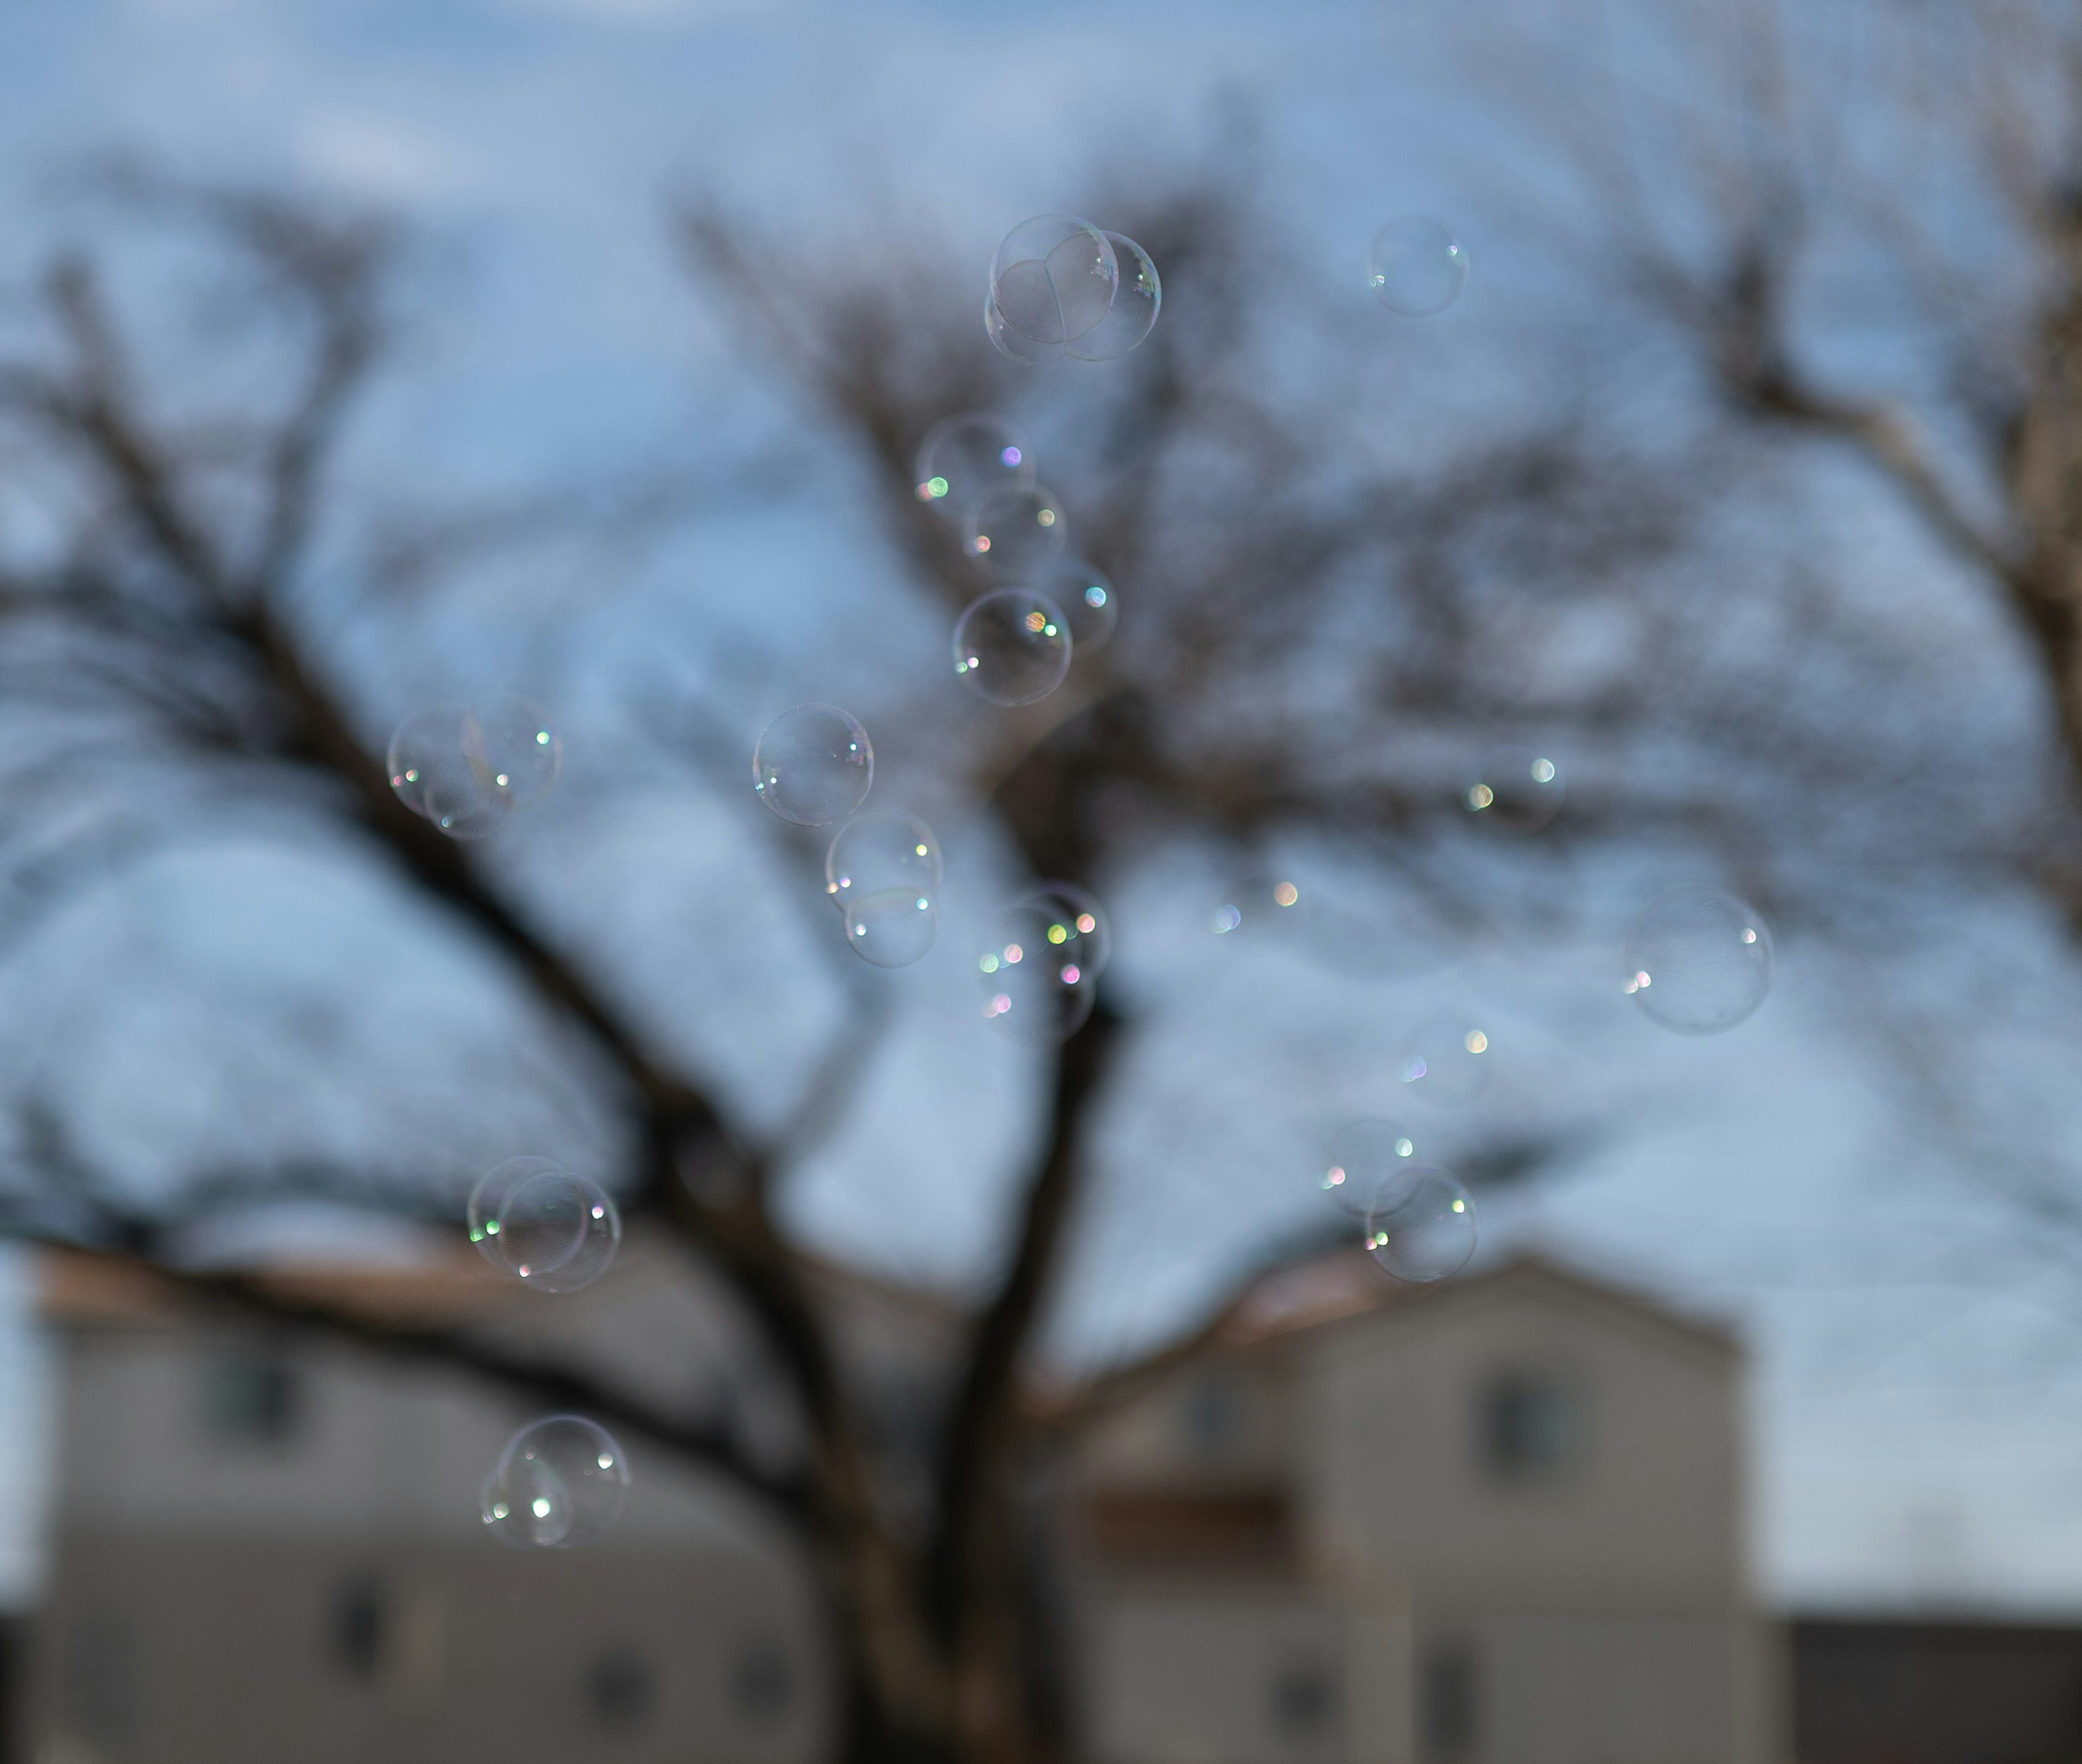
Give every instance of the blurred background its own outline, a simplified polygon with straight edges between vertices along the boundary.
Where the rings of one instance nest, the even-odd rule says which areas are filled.
[[[0,1594],[7,1604],[6,1744],[40,1762],[381,1757],[1223,1760],[2067,1759],[2082,1751],[2082,22],[2059,4],[1591,3],[832,6],[818,0],[19,0],[0,19]],[[1119,616],[1039,703],[985,705],[947,673],[948,631],[987,579],[915,493],[914,454],[936,422],[979,409],[1015,423]],[[824,898],[824,836],[770,815],[748,785],[760,731],[801,703],[843,705],[874,738],[873,807],[921,816],[945,855],[933,949],[896,970],[858,961]],[[1139,239],[1164,278],[1157,328],[1123,360],[1022,368],[991,352],[978,314],[1000,237],[1056,209]],[[554,789],[487,840],[450,842],[395,804],[383,753],[402,718],[509,693],[539,705],[563,746]],[[1704,882],[1751,902],[1776,940],[1770,997],[1725,1034],[1672,1036],[1622,990],[1627,928],[1666,889]],[[1339,1128],[1383,1117],[1469,1185],[1482,1230],[1465,1272],[1420,1287],[1379,1274],[1321,1184]],[[1103,902],[1114,949],[1090,1021],[1059,1049],[997,1033],[974,975],[1001,903],[1057,877]],[[531,1293],[468,1249],[464,1202],[483,1171],[523,1154],[588,1172],[623,1209],[620,1258],[584,1294]],[[505,1551],[483,1532],[479,1487],[524,1421],[573,1409],[610,1429],[634,1467],[626,1512],[588,1550]],[[1376,232],[1408,213],[1445,219],[1473,262],[1465,293],[1428,318],[1384,311],[1362,273]],[[1502,825],[1468,795],[1500,751],[1551,756],[1564,792]],[[1439,1101],[1406,1080],[1409,1053],[1481,1037],[1481,1080]]]

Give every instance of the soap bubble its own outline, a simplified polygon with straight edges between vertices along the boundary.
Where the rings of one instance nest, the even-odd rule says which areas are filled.
[[[1474,1200],[1463,1184],[1444,1168],[1421,1164],[1396,1172],[1380,1189],[1366,1219],[1363,1241],[1377,1263],[1401,1280],[1428,1283],[1444,1278],[1463,1269],[1474,1252],[1478,1233]]]
[[[1008,331],[1020,339],[1058,349],[1094,332],[1106,318],[1114,300],[1119,273],[1112,245],[1101,230],[1074,217],[1050,213],[1022,222],[1005,236],[993,260],[989,302]]]
[[[851,899],[845,907],[845,927],[849,945],[861,958],[882,968],[896,968],[917,962],[931,949],[937,933],[938,907],[932,895],[906,889],[883,890]]]
[[[1050,884],[1002,908],[994,923],[992,941],[977,959],[986,1019],[1018,1040],[1047,1046],[1065,1040],[1089,1018],[1095,1002],[1098,973],[1107,954],[1104,922],[1089,896],[1071,885]],[[1087,917],[1094,923],[1089,933],[1079,928]]]
[[[752,760],[755,790],[770,809],[786,820],[802,825],[827,825],[857,809],[871,786],[874,764],[872,744],[860,723],[841,708],[820,704],[797,707],[773,719],[760,738]]]
[[[966,549],[998,581],[1034,583],[1064,549],[1069,528],[1060,500],[1045,486],[1037,485],[1001,486],[976,504],[967,522]]]
[[[1760,914],[1738,897],[1713,887],[1695,885],[1673,889],[1651,903],[1635,924],[1624,952],[1625,989],[1646,1015],[1665,1028],[1684,1034],[1705,1035],[1728,1030],[1751,1015],[1763,1002],[1772,985],[1774,958],[1772,935]]]
[[[622,1512],[630,1480],[626,1459],[615,1439],[599,1425],[581,1417],[567,1414],[544,1417],[520,1429],[509,1442],[483,1488],[479,1505],[483,1523],[500,1541],[516,1548],[571,1548],[589,1543],[610,1527]]]
[[[1032,702],[1053,691],[1068,673],[1073,645],[1066,617],[1049,597],[1024,587],[1007,587],[983,595],[964,612],[954,634],[952,652],[954,671],[971,689],[993,703],[1009,706]]]
[[[505,1160],[485,1174],[474,1189],[468,1206],[469,1235],[488,1261],[538,1290],[555,1293],[579,1290],[599,1278],[615,1259],[622,1235],[618,1213],[611,1198],[596,1183],[547,1159],[525,1156]]]
[[[942,853],[932,831],[917,818],[897,811],[883,811],[857,817],[841,828],[828,847],[825,865],[827,891],[841,913],[852,914],[855,903],[883,894],[897,894],[937,903],[943,870]]]
[[[1030,579],[1029,583],[1062,608],[1066,617],[1075,655],[1090,655],[1102,648],[1112,638],[1118,620],[1119,597],[1106,575],[1081,559],[1058,559]]]
[[[916,492],[920,500],[950,518],[961,519],[988,494],[999,488],[1031,484],[1035,474],[1035,457],[1027,442],[1011,424],[995,415],[970,412],[944,419],[929,432],[915,460]]]
[[[1207,927],[1214,935],[1235,939],[1299,931],[1308,924],[1310,907],[1297,878],[1283,874],[1254,874],[1234,880],[1207,915]]]
[[[1068,347],[1061,343],[1047,343],[1028,339],[1011,327],[999,310],[993,294],[987,292],[984,297],[984,319],[986,337],[996,350],[1009,359],[1027,366],[1041,366],[1064,358]]]
[[[405,806],[433,822],[443,832],[459,840],[482,839],[496,830],[511,815],[515,802],[508,792],[484,788],[466,745],[473,717],[463,707],[444,705],[417,713],[399,723],[387,747],[386,766],[392,788]]]
[[[1492,1078],[1494,1055],[1488,1032],[1476,1024],[1461,1017],[1443,1017],[1427,1023],[1407,1040],[1397,1060],[1397,1074],[1412,1094],[1442,1105],[1457,1106],[1473,1101],[1486,1090]]]
[[[1376,235],[1369,250],[1367,267],[1368,285],[1381,305],[1406,316],[1428,316],[1443,310],[1459,297],[1468,280],[1469,261],[1466,249],[1443,222],[1426,216],[1407,216],[1392,221]]]
[[[1483,823],[1513,832],[1533,832],[1548,825],[1560,810],[1565,798],[1565,783],[1557,760],[1540,748],[1516,745],[1494,747],[1483,756],[1462,795],[1465,806]]]
[[[1138,243],[1119,234],[1108,231],[1103,235],[1114,250],[1117,269],[1116,292],[1103,318],[1089,332],[1068,343],[1067,354],[1077,359],[1094,361],[1116,359],[1134,349],[1148,336],[1157,318],[1161,300],[1161,283],[1153,263]]]
[[[508,697],[491,701],[466,714],[461,744],[479,791],[489,799],[504,798],[512,808],[525,807],[540,798],[554,781],[560,769],[562,741],[539,709],[527,699]]]
[[[1363,1119],[1347,1123],[1334,1135],[1326,1153],[1319,1185],[1338,1209],[1356,1220],[1364,1220],[1389,1181],[1416,1165],[1418,1142],[1410,1129],[1403,1122],[1384,1119]]]

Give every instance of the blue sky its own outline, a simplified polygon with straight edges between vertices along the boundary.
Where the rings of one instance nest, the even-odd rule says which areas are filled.
[[[1346,0],[1298,5],[840,6],[821,0],[479,0],[476,4],[18,0],[0,23],[0,275],[11,283],[70,222],[53,188],[88,150],[133,146],[187,171],[301,179],[402,207],[445,244],[449,309],[414,342],[414,373],[386,394],[353,464],[359,483],[492,486],[692,446],[705,423],[785,432],[789,420],[743,384],[735,344],[690,309],[662,233],[666,194],[706,178],[745,211],[846,252],[885,198],[930,217],[980,265],[1009,221],[1056,205],[1094,164],[1188,155],[1231,87],[1257,100],[1292,194],[1294,233],[1327,279],[1353,273],[1372,226],[1410,208],[1448,210],[1475,252],[1468,322],[1495,342],[1468,394],[1490,397],[1528,330],[1576,296],[1514,280],[1536,257],[1464,165],[1485,126],[1431,21]],[[1933,1157],[1875,1050],[1844,1028],[1859,977],[1848,960],[1789,939],[1777,994],[1753,1023],[1712,1043],[1659,1038],[1611,994],[1606,947],[1474,953],[1410,983],[1394,1003],[1277,950],[1210,955],[1197,922],[1222,879],[1185,855],[1118,899],[1120,985],[1145,1002],[1189,996],[1136,1059],[1138,1105],[1103,1123],[1102,1157],[1120,1176],[1088,1219],[1061,1335],[1088,1356],[1151,1340],[1209,1299],[1252,1241],[1305,1219],[1313,1150],[1339,1118],[1380,1109],[1380,1069],[1412,1013],[1471,1004],[1504,1025],[1514,1084],[1562,1116],[1621,1122],[1579,1165],[1502,1210],[1491,1242],[1540,1241],[1742,1324],[1755,1348],[1760,1570],[1778,1598],[2082,1609],[2082,1304],[2054,1256],[2035,1259],[1966,1171]],[[776,881],[742,815],[663,789],[641,813],[586,821],[587,714],[575,726],[566,795],[577,803],[519,861],[563,872],[567,891],[610,875],[656,914],[660,991],[643,999],[745,1094],[800,1057],[839,1007],[835,983],[757,879]],[[862,1114],[800,1174],[790,1203],[807,1233],[888,1268],[957,1283],[990,1254],[1005,1197],[913,1147],[921,1119],[968,1122],[971,1143],[1009,1154],[1030,1100],[1005,1053],[962,1038],[942,1002],[959,962],[950,955],[904,980]],[[286,857],[202,855],[86,907],[11,972],[8,996],[47,998],[78,979],[79,954],[139,937],[203,969],[235,873],[241,958],[264,970],[310,946],[311,878]],[[815,583],[843,580],[871,597],[896,567],[809,435],[816,521],[753,506],[706,529],[698,554],[624,586],[625,604],[698,591],[723,625],[753,619],[728,586],[816,608]],[[1947,931],[2042,979],[2046,1027],[1978,1048],[2061,1136],[2072,1134],[2061,1077],[2082,1034],[2082,997],[2054,928],[2025,907]],[[893,612],[865,646],[803,636],[766,708],[844,688],[855,704],[884,656],[938,638]],[[141,1009],[79,1029],[81,1069],[156,1069],[175,1093],[184,1038]],[[499,983],[461,959],[370,1006],[366,1051],[397,1050],[386,1025],[445,987],[462,1038]],[[369,972],[381,904],[341,899],[331,962]],[[952,875],[999,864],[984,829],[942,825]],[[108,1129],[147,1162],[172,1117],[143,1105]],[[406,708],[448,658],[401,657],[387,689]],[[33,1407],[39,1375],[25,1348],[0,1374]],[[32,1491],[35,1463],[0,1459],[0,1479]],[[1153,1259],[1186,1219],[1196,1248]],[[1208,1072],[1223,1074],[1224,1106],[1204,1111]],[[705,1011],[687,997],[757,1001]]]

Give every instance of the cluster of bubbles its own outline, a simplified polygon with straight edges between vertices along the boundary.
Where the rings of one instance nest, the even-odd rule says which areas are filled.
[[[1090,893],[1072,883],[1052,881],[1001,908],[994,922],[990,942],[977,959],[986,1018],[1016,1039],[1034,1045],[1052,1045],[1065,1040],[1085,1022],[1095,1006],[1097,982],[1110,956],[1110,931],[1104,913]]]
[[[571,1548],[592,1541],[609,1528],[621,1513],[630,1481],[626,1455],[605,1429],[580,1415],[557,1414],[535,1421],[517,1432],[507,1445],[480,1492],[480,1514],[485,1526],[504,1543],[521,1549]]]
[[[455,840],[476,840],[494,833],[516,811],[538,800],[556,779],[561,765],[562,740],[537,706],[524,698],[508,697],[470,708],[444,705],[416,713],[399,723],[387,747],[388,780],[401,802]]]
[[[1009,358],[1032,366],[1069,358],[1094,361],[1124,356],[1146,338],[1156,322],[1161,301],[1161,281],[1148,255],[1132,239],[1071,215],[1048,213],[1023,221],[1005,237],[993,258],[984,312],[984,330],[993,347]]]
[[[467,1212],[469,1239],[492,1265],[539,1291],[566,1294],[591,1285],[606,1272],[620,1248],[621,1222],[613,1200],[598,1183],[548,1159],[521,1156],[503,1161],[480,1177],[470,1198]],[[611,1436],[596,1423],[576,1415],[554,1415],[531,1422],[510,1440],[483,1486],[479,1505],[484,1525],[504,1543],[520,1548],[568,1548],[588,1543],[607,1529],[618,1515],[630,1480],[626,1457]]]
[[[959,533],[963,554],[993,585],[967,607],[957,621],[950,647],[954,673],[968,688],[990,703],[1007,707],[1034,702],[1053,692],[1067,676],[1074,653],[1094,653],[1111,638],[1119,617],[1118,596],[1104,573],[1070,551],[1070,521],[1060,497],[1038,480],[1034,451],[1014,426],[993,414],[967,413],[943,420],[927,435],[916,458],[916,495]]]

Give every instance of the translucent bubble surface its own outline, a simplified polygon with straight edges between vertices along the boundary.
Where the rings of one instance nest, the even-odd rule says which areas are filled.
[[[1106,318],[1114,300],[1119,272],[1112,245],[1103,232],[1076,217],[1049,213],[1022,223],[1006,235],[993,259],[990,284],[991,300],[1007,328],[1018,336],[1046,346],[1067,345],[1094,332]]]
[[[490,1262],[540,1290],[566,1293],[591,1284],[607,1271],[618,1251],[621,1232],[618,1213],[611,1198],[594,1181],[549,1160],[529,1156],[508,1160],[486,1173],[472,1191],[468,1211],[470,1238]]]
[[[486,789],[468,750],[468,737],[474,721],[470,713],[460,706],[439,706],[415,714],[401,722],[393,735],[386,756],[389,779],[401,802],[457,840],[471,840],[489,836],[509,818],[516,804],[510,792]]]
[[[933,896],[925,893],[900,889],[879,890],[852,899],[845,908],[845,927],[849,944],[857,955],[878,967],[895,968],[914,963],[930,950],[937,934],[938,908]]]
[[[885,894],[899,894],[937,903],[943,872],[942,857],[934,835],[921,819],[896,810],[860,815],[841,827],[828,849],[825,867],[827,891],[842,913],[850,913],[854,903]]]
[[[1206,928],[1215,936],[1236,940],[1272,935],[1290,935],[1306,927],[1310,916],[1309,903],[1299,882],[1288,875],[1254,874],[1234,879],[1207,913]]]
[[[1654,901],[1637,921],[1623,953],[1624,988],[1646,1014],[1664,1028],[1684,1034],[1705,1035],[1727,1031],[1751,1015],[1762,1004],[1772,986],[1775,953],[1769,928],[1756,910],[1732,894],[1710,886],[1689,886],[1671,890]]]
[[[476,707],[464,719],[461,745],[479,789],[487,798],[504,798],[511,808],[525,807],[542,797],[557,777],[561,764],[562,741],[539,708],[525,698],[504,697]]]
[[[1161,302],[1161,281],[1153,262],[1138,243],[1123,235],[1109,231],[1104,236],[1114,250],[1117,269],[1116,289],[1106,316],[1090,332],[1067,343],[1067,353],[1076,359],[1094,361],[1111,360],[1126,355],[1147,338],[1157,321]]]
[[[766,727],[755,749],[752,768],[755,791],[771,810],[785,819],[800,825],[826,825],[841,819],[858,807],[872,786],[874,750],[864,728],[850,714],[835,705],[803,705],[782,714]]]
[[[993,293],[985,293],[983,312],[985,335],[995,350],[1009,359],[1028,366],[1042,366],[1065,358],[1068,347],[1064,343],[1045,343],[1028,338],[1010,327],[1000,311]]]
[[[1112,638],[1118,621],[1119,602],[1117,592],[1106,576],[1089,564],[1075,558],[1057,558],[1029,583],[1062,608],[1068,621],[1074,655],[1097,654]]]
[[[1558,764],[1551,755],[1539,747],[1515,745],[1492,748],[1481,757],[1465,789],[1462,800],[1469,812],[1485,824],[1511,832],[1534,832],[1549,824],[1560,812],[1565,799],[1565,783]]]
[[[983,1016],[1002,1032],[1031,1045],[1049,1045],[1064,1040],[1087,1021],[1095,1004],[1098,970],[1107,955],[1104,921],[1088,895],[1070,885],[1049,885],[1011,903],[996,916],[991,941],[978,957],[977,969],[983,991]],[[1089,933],[1080,928],[1085,918],[1093,923]]]
[[[982,499],[970,513],[966,529],[965,549],[997,580],[1036,586],[1066,546],[1069,524],[1059,499],[1045,486],[1001,487]]]
[[[1470,262],[1465,248],[1444,223],[1428,216],[1406,216],[1389,222],[1376,237],[1368,255],[1368,284],[1382,305],[1405,316],[1429,316],[1443,310],[1458,298],[1467,283]]]
[[[1018,431],[1001,416],[973,411],[949,418],[937,424],[921,444],[915,463],[917,494],[920,500],[951,519],[965,520],[968,512],[988,494],[1000,488],[1023,486],[1034,482],[1036,463],[1030,447]]]
[[[1033,702],[1054,690],[1065,677],[1072,656],[1072,641],[1066,617],[1047,596],[1024,587],[1007,587],[984,594],[965,610],[955,631],[952,646],[953,671],[971,690],[993,703],[1009,706]]]
[[[571,1548],[592,1542],[609,1528],[622,1513],[630,1479],[626,1459],[617,1442],[604,1428],[583,1417],[566,1414],[543,1417],[518,1431],[505,1448],[480,1493],[482,1522],[500,1541],[516,1548]]]
[[[1421,1164],[1395,1172],[1380,1188],[1366,1218],[1363,1240],[1374,1259],[1391,1274],[1408,1282],[1430,1282],[1448,1278],[1465,1266],[1477,1246],[1478,1227],[1473,1198],[1456,1177],[1441,1168]]]
[[[1473,1101],[1488,1089],[1493,1074],[1494,1052],[1488,1032],[1475,1022],[1460,1017],[1444,1017],[1427,1022],[1406,1041],[1397,1061],[1397,1075],[1411,1095],[1435,1104],[1457,1107]]]
[[[1368,1118],[1349,1122],[1334,1134],[1325,1155],[1319,1185],[1334,1204],[1350,1218],[1363,1222],[1389,1182],[1419,1163],[1417,1136],[1408,1125],[1394,1120]]]

